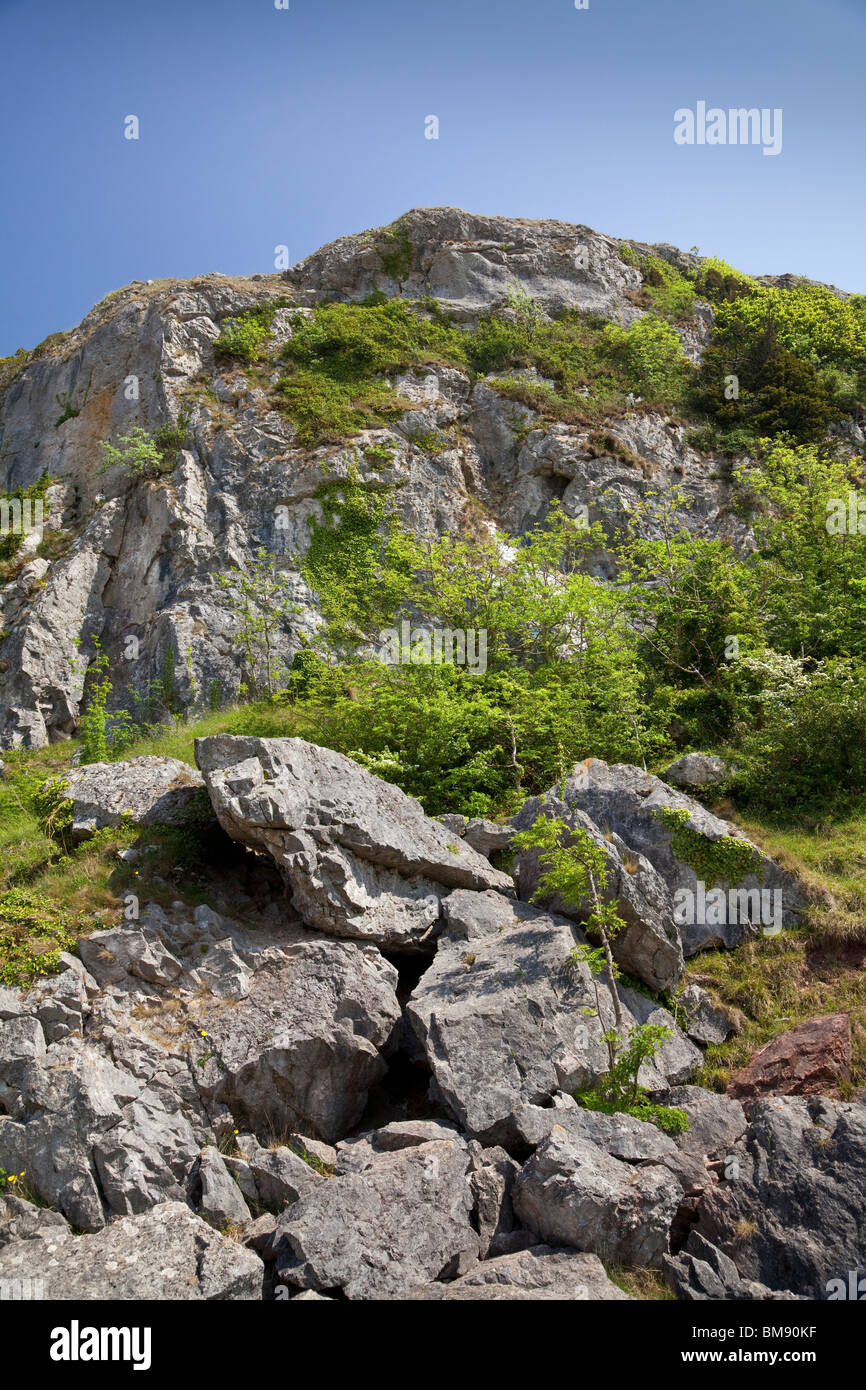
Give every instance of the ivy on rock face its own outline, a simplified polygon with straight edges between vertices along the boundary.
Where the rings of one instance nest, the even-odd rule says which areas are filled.
[[[687,808],[659,807],[654,814],[672,831],[671,847],[675,857],[693,869],[698,879],[709,887],[722,883],[735,884],[750,875],[761,874],[760,854],[751,846],[737,836],[723,836],[715,840],[690,827],[691,813]]]

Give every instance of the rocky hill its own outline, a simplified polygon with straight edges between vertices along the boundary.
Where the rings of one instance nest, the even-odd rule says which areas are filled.
[[[723,262],[565,225],[427,209],[326,247],[284,274],[133,284],[106,297],[77,328],[0,363],[0,1279],[49,1299],[560,1300],[809,1300],[849,1298],[865,1259],[866,1104],[866,640],[862,620],[866,300],[792,276],[749,278]]]
[[[276,638],[287,661],[317,626],[317,602],[302,573],[311,516],[319,516],[322,487],[356,466],[363,484],[393,489],[400,522],[419,533],[451,534],[480,513],[514,535],[542,519],[554,498],[573,516],[585,507],[593,520],[605,495],[609,526],[649,490],[681,486],[686,523],[702,533],[748,544],[748,529],[732,510],[729,460],[699,452],[686,443],[686,423],[641,403],[633,408],[599,399],[582,424],[556,420],[486,384],[486,374],[446,365],[434,346],[428,362],[385,376],[404,405],[387,424],[307,447],[278,388],[284,373],[282,354],[298,317],[334,300],[360,305],[372,295],[403,296],[427,319],[446,313],[469,330],[481,315],[499,306],[507,316],[514,285],[546,315],[571,310],[627,325],[640,315],[641,270],[621,258],[622,242],[570,224],[480,218],[447,209],[410,213],[393,228],[340,239],[284,275],[133,284],[107,297],[72,332],[54,335],[31,353],[8,360],[0,407],[0,486],[10,495],[44,486],[45,533],[32,529],[7,565],[0,614],[0,746],[37,747],[75,732],[94,641],[107,656],[117,702],[134,709],[133,691],[143,694],[171,668],[171,702],[180,710],[232,702],[246,678],[238,645],[238,623],[218,579],[265,547],[292,583],[298,611]],[[115,466],[102,473],[102,442],[125,438],[136,427],[157,441],[165,460],[158,482]],[[214,351],[229,322],[272,309],[254,361]],[[699,299],[679,330],[686,355],[696,358],[714,320],[711,305]],[[634,262],[642,253],[690,270],[697,259],[668,248],[628,244]]]

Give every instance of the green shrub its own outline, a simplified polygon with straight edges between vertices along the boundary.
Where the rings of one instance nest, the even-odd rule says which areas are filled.
[[[781,821],[796,822],[807,815],[811,818],[841,814],[863,803],[866,786],[866,663],[834,659],[822,664],[798,663],[804,680],[767,686],[752,701],[753,718],[740,737],[737,754],[742,768],[733,789],[737,798]]]
[[[645,1024],[636,1028],[624,1038],[608,1033],[605,1039],[614,1043],[616,1055],[613,1065],[593,1089],[574,1092],[575,1098],[583,1108],[607,1114],[624,1113],[654,1124],[668,1134],[675,1135],[686,1132],[691,1126],[686,1112],[679,1108],[652,1104],[647,1092],[638,1082],[639,1069],[644,1062],[653,1059],[664,1044],[675,1035],[666,1025]]]
[[[229,318],[223,321],[221,335],[214,341],[214,356],[217,361],[237,361],[250,366],[260,360],[264,346],[271,333],[273,321],[277,311],[289,303],[284,297],[257,305],[240,316]]]
[[[153,480],[171,471],[174,464],[166,460],[164,453],[150,433],[140,426],[133,426],[127,433],[119,438],[116,445],[107,440],[100,441],[103,454],[100,472],[104,473],[118,466],[136,478]]]
[[[673,327],[663,319],[650,315],[645,315],[626,327],[615,324],[606,325],[605,333],[614,354],[622,363],[633,389],[649,400],[675,400],[680,397],[689,378],[691,368],[683,352],[680,338]]]
[[[694,283],[662,257],[649,255],[640,263],[643,279],[643,290],[658,312],[675,321],[687,319],[693,313],[696,294]]]
[[[0,984],[26,989],[38,978],[56,973],[61,965],[60,954],[74,949],[77,943],[76,924],[70,913],[48,898],[26,887],[14,887],[0,893]]]
[[[20,487],[0,497],[0,501],[11,503],[16,501],[33,503],[43,501],[48,488],[52,481],[51,477],[46,471],[36,482],[27,487]],[[0,533],[0,564],[14,560],[24,538],[24,530],[12,530],[13,515],[10,508],[10,525],[7,531]],[[31,524],[35,518],[34,510],[31,506],[30,513]],[[24,512],[22,508],[22,525],[24,518]]]

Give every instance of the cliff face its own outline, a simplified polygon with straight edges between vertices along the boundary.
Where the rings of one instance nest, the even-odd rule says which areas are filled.
[[[402,523],[417,532],[456,533],[469,505],[515,535],[542,518],[555,498],[574,516],[584,506],[594,520],[603,493],[609,518],[653,489],[679,485],[690,504],[682,519],[691,527],[747,545],[749,531],[731,514],[726,465],[686,446],[684,426],[638,406],[604,420],[604,430],[550,421],[455,367],[427,366],[390,381],[411,408],[384,426],[320,448],[300,448],[290,416],[278,408],[279,357],[297,313],[331,300],[358,302],[373,294],[439,303],[459,323],[472,325],[482,311],[504,306],[515,284],[548,314],[569,307],[626,324],[636,319],[640,272],[619,257],[622,243],[585,228],[560,223],[475,217],[449,208],[410,213],[392,228],[339,239],[282,276],[206,277],[187,282],[134,283],[103,300],[73,332],[50,339],[26,359],[0,397],[0,491],[32,488],[47,475],[45,535],[26,534],[0,592],[0,746],[39,746],[71,735],[77,727],[86,663],[95,638],[108,658],[115,700],[130,706],[171,668],[175,709],[234,699],[244,678],[237,619],[218,579],[234,566],[244,568],[262,547],[292,579],[296,611],[277,638],[285,661],[319,624],[316,600],[299,571],[323,484],[357,468],[363,483],[391,488]],[[150,482],[115,468],[102,472],[101,441],[121,438],[137,425],[152,434],[180,425],[172,472]],[[226,321],[277,299],[268,340],[254,369],[218,360],[213,349]],[[691,320],[678,328],[687,355],[696,361],[712,320],[710,306],[699,303]],[[638,248],[685,267],[695,260],[668,247]],[[363,451],[381,446],[373,462]]]

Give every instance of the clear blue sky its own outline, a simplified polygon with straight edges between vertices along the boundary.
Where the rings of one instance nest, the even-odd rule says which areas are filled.
[[[275,10],[273,0],[0,0],[0,188],[0,356],[74,324],[108,291],[136,279],[273,270],[273,247],[288,243],[293,262],[338,235],[382,224],[413,206],[451,204],[482,213],[561,218],[616,235],[699,247],[753,273],[797,272],[864,292],[866,0],[590,0],[589,10],[575,11],[573,0],[290,0],[289,11]],[[778,158],[751,147],[679,147],[673,141],[674,111],[705,99],[709,106],[783,108],[784,145]],[[123,139],[123,120],[132,113],[141,119],[140,141]],[[440,140],[424,139],[424,117],[440,118]]]

